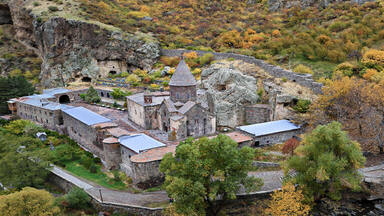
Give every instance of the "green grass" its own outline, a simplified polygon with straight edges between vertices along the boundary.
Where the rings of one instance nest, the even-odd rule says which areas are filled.
[[[154,192],[163,190],[162,187],[162,185],[159,186],[150,188],[149,188],[143,191],[146,192]]]
[[[100,165],[96,165],[98,168],[96,173],[92,173],[81,165],[76,162],[68,162],[70,163],[66,163],[66,165],[65,169],[70,172],[76,175],[85,179],[96,183],[104,187],[112,189],[121,190],[127,189],[127,186],[122,182],[121,181],[117,182],[107,176],[105,173],[101,172],[101,170]]]
[[[300,58],[296,58],[298,59],[292,59],[291,64],[291,66],[302,64],[308,66],[312,69],[314,73],[313,76],[315,80],[316,80],[322,77],[326,77],[328,78],[333,75],[332,74],[334,69],[337,65],[337,64],[326,61],[311,61],[306,59]]]
[[[165,201],[163,202],[149,203],[144,205],[145,207],[154,208],[164,208],[168,207],[170,203],[167,201]]]

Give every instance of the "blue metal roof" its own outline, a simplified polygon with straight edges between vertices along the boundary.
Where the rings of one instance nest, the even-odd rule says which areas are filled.
[[[91,125],[108,122],[111,122],[111,120],[107,118],[89,110],[83,107],[77,107],[75,108],[63,110],[63,112],[82,122],[87,125]]]
[[[282,132],[300,129],[301,128],[297,126],[291,122],[287,120],[280,120],[276,121],[273,121],[262,123],[238,127],[239,129],[255,136],[260,136],[272,134]]]
[[[53,88],[51,89],[47,89],[43,90],[43,94],[50,95],[52,96],[56,94],[65,93],[72,91],[64,88]]]
[[[139,153],[143,151],[159,147],[163,147],[166,146],[166,145],[144,134],[135,134],[137,135],[125,136],[119,138],[119,142],[124,146],[128,148],[137,153]]]
[[[38,97],[31,96],[33,97],[28,97],[29,99],[22,102],[20,102],[26,104],[31,105],[37,107],[43,108],[49,110],[64,110],[69,109],[74,107],[72,106],[66,105],[50,101],[49,101],[45,99],[41,99]]]

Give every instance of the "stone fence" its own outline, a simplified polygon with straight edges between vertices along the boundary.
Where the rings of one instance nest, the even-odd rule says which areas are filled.
[[[302,86],[310,89],[316,94],[322,94],[322,84],[314,81],[311,74],[302,74],[294,73],[293,71],[284,69],[278,66],[273,65],[269,64],[262,60],[249,56],[239,54],[231,53],[221,53],[205,51],[193,50],[171,49],[161,49],[161,55],[166,56],[173,57],[178,56],[182,56],[183,53],[188,52],[196,52],[199,56],[203,55],[207,53],[213,53],[215,60],[218,60],[232,58],[237,60],[241,60],[248,63],[253,64],[263,69],[271,75],[275,77],[281,78],[285,78],[293,82],[295,82]]]

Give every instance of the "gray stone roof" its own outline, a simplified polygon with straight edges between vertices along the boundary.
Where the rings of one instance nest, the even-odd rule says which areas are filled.
[[[169,112],[176,112],[177,110],[172,101],[168,98],[169,99],[164,100],[164,102]]]
[[[184,60],[182,59],[178,65],[169,83],[170,86],[192,86],[196,85],[196,81],[189,68]]]
[[[196,105],[196,103],[192,101],[189,101],[177,111],[182,114],[183,114],[187,113],[190,109]]]

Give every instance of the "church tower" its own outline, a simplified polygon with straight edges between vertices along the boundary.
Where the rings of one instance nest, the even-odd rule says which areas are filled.
[[[170,97],[171,101],[175,103],[178,102],[185,103],[188,101],[196,101],[196,94],[197,96],[196,89],[196,81],[185,61],[182,59],[178,65],[169,83],[170,89]]]

